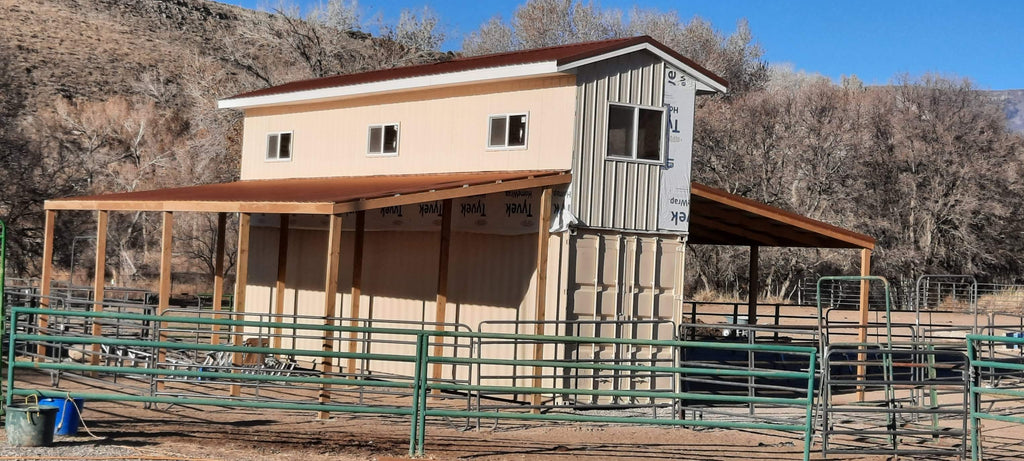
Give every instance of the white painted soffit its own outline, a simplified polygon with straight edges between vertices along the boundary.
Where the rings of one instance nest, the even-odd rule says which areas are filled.
[[[557,70],[562,72],[567,71],[589,64],[643,50],[649,51],[665,61],[694,77],[700,83],[698,89],[723,93],[727,93],[727,87],[679,60],[658,48],[648,43],[642,43],[619,49],[613,51],[588,58],[575,61],[559,66]]]
[[[223,99],[218,101],[218,108],[229,108],[242,109],[300,103],[314,102],[373,94],[453,85],[466,83],[502,80],[556,74],[560,72],[555,61],[533,63],[477,69],[463,71],[355,84],[284,93],[247,97]]]

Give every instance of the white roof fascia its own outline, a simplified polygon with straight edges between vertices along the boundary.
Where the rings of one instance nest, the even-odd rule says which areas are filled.
[[[727,93],[727,87],[708,77],[703,73],[682,62],[649,43],[642,43],[628,47],[619,49],[606,53],[580,60],[558,67],[558,71],[567,71],[581,66],[627,54],[642,50],[646,50],[656,55],[660,58],[692,76],[706,87],[707,91],[713,91],[723,93]]]
[[[218,108],[250,108],[285,104],[309,102],[359,95],[406,90],[465,83],[552,74],[561,72],[554,60],[542,62],[486,68],[455,72],[380,81],[268,95],[218,100]]]
[[[697,91],[702,92],[716,92],[716,89],[709,86],[700,81],[696,81],[696,87]]]

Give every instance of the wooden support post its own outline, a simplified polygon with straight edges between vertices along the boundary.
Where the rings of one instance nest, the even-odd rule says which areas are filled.
[[[332,215],[330,219],[324,286],[325,291],[324,306],[324,324],[328,326],[334,325],[335,307],[337,298],[338,278],[340,259],[340,252],[342,229],[342,219],[340,215]],[[333,371],[333,357],[323,356],[321,360],[321,377],[328,377]],[[322,349],[325,353],[334,349],[334,333],[330,331],[324,331]],[[324,404],[331,402],[330,384],[321,384],[319,391],[319,403]],[[329,412],[319,410],[318,419],[329,419]]]
[[[278,258],[277,277],[275,287],[274,313],[273,322],[283,322],[287,269],[289,230],[289,214],[280,214]],[[279,327],[274,329],[274,334],[272,344],[274,348],[280,348],[282,340],[282,329]]]
[[[755,245],[750,245],[749,273],[748,294],[748,325],[754,325],[757,321],[757,300],[760,289],[759,282],[759,246]],[[733,321],[738,323],[738,318]]]
[[[239,216],[236,267],[236,276],[233,315],[229,317],[236,320],[244,320],[244,314],[246,310],[246,292],[248,281],[251,213],[240,213]],[[244,328],[237,325],[233,327],[232,346],[242,346],[244,340],[243,336]],[[232,357],[232,363],[234,367],[239,367],[242,362],[242,352],[233,352]],[[240,386],[236,384],[230,387],[230,396],[239,396],[241,392]]]
[[[161,242],[157,315],[163,315],[169,306],[169,302],[171,287],[171,270],[173,227],[173,213],[165,211],[162,215]],[[157,359],[158,363],[164,363],[166,359],[166,349],[161,346],[158,350]],[[158,341],[166,341],[166,336],[163,331],[163,322],[157,322],[157,327],[160,332],[158,336]],[[162,381],[157,383],[157,389],[162,391],[165,383]]]
[[[215,313],[214,318],[219,319],[223,318],[219,313],[223,307],[224,285],[224,278],[225,266],[224,261],[225,253],[226,225],[227,213],[222,212],[218,213],[217,236],[215,245],[214,278],[212,308]],[[210,343],[214,345],[219,345],[220,341],[220,325],[214,325]]]
[[[54,240],[54,232],[56,213],[54,210],[46,210],[45,215],[43,256],[39,291],[40,295],[39,307],[45,309],[50,308],[50,302],[49,297],[51,293],[52,271]],[[41,335],[48,326],[48,315],[39,315],[37,318],[37,325]],[[37,347],[38,361],[42,361],[46,354],[46,346],[40,343]]]
[[[100,210],[97,214],[96,252],[95,256],[93,294],[93,308],[94,312],[101,312],[103,308],[105,282],[106,246],[108,222],[108,211]],[[100,351],[101,347],[99,343],[92,344],[92,352],[90,360],[90,365],[98,365],[100,361]],[[93,319],[91,336],[98,337],[102,336],[102,324],[99,319]]]
[[[870,284],[868,280],[861,280],[860,285],[859,310],[859,319],[858,342],[861,343],[860,349],[867,349],[863,344],[867,342],[867,328],[869,317],[869,292]],[[864,277],[870,276],[870,264],[871,250],[866,248],[861,250],[861,276]],[[858,380],[866,380],[866,367],[863,363],[866,359],[866,353],[858,353],[858,361],[862,363],[858,367],[857,372]],[[857,391],[857,397],[858,401],[863,402],[865,398],[865,390],[863,386],[858,386]]]
[[[446,315],[448,292],[448,277],[451,241],[452,207],[452,199],[445,199],[442,205],[442,221],[440,237],[438,271],[436,294],[435,325],[435,330],[439,331],[443,330],[443,324],[446,320]],[[436,357],[444,355],[443,348],[444,338],[436,337],[432,355]],[[439,380],[442,374],[442,363],[433,363],[431,375],[432,379]]]
[[[549,186],[542,190],[539,208],[539,215],[537,249],[535,311],[534,320],[536,321],[534,334],[539,335],[544,334],[544,326],[543,322],[546,318],[547,273],[551,216],[552,190]],[[541,375],[544,368],[534,365],[532,387],[538,388],[543,385]],[[543,360],[544,344],[535,343],[533,347],[534,351],[534,360]],[[542,394],[532,394],[532,404],[537,407],[542,403]],[[538,413],[540,408],[534,408],[533,412]]]
[[[350,316],[353,320],[350,321],[350,326],[354,327],[359,326],[359,322],[361,306],[361,294],[363,259],[363,253],[365,230],[365,211],[359,211],[356,215],[356,224],[353,253],[353,261],[351,295],[351,305]],[[349,336],[348,352],[353,353],[358,352],[358,341],[359,333],[350,331]],[[347,373],[352,374],[356,373],[356,358],[349,358],[347,366]],[[360,372],[365,372],[365,370],[360,370]]]

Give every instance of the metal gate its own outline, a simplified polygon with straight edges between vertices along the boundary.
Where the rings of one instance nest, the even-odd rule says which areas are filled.
[[[925,344],[906,344],[895,348],[872,345],[865,351],[856,344],[830,346],[823,355],[822,412],[821,417],[823,454],[884,454],[898,456],[967,456],[968,360],[964,351],[938,349]],[[865,397],[862,401],[856,396],[862,389]],[[856,371],[862,366],[867,372],[862,375]]]
[[[818,284],[818,310],[822,356],[821,364],[820,421],[823,454],[866,454],[904,456],[952,457],[966,457],[969,375],[969,358],[961,345],[941,345],[916,340],[918,336],[917,325],[892,324],[889,283],[882,277],[823,277]],[[828,312],[823,315],[821,289],[822,281],[836,283],[880,283],[884,286],[885,322],[864,322],[865,316],[856,325],[838,325],[830,322]],[[843,330],[855,330],[864,342],[834,341],[839,337],[850,337],[849,333],[834,334]],[[893,332],[904,327],[910,327],[910,341]]]

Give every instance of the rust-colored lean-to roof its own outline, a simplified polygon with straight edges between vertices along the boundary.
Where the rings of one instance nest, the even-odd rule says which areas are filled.
[[[256,180],[144,191],[86,196],[46,201],[45,208],[55,210],[109,210],[294,213],[303,214],[331,214],[513,190],[568,183],[571,177],[567,172],[559,170],[487,172],[351,177]]]
[[[255,180],[167,189],[77,197],[47,201],[45,207],[51,210],[171,211],[331,214],[426,202],[430,201],[568,183],[571,177],[567,170],[462,173],[294,179]],[[711,244],[834,248],[873,248],[875,241],[871,237],[834,226],[697,183],[692,183],[689,243]]]
[[[701,184],[691,183],[691,195],[690,234],[687,242],[699,244],[744,245],[792,247],[832,248],[860,248],[873,249],[876,241],[872,237],[835,226]]]
[[[536,49],[470,57],[457,58],[441,62],[359,73],[326,77],[292,82],[236,95],[226,99],[227,100],[289,93],[424,76],[487,68],[552,61],[556,61],[559,66],[571,63],[643,43],[650,44],[723,86],[728,86],[727,81],[668,47],[648,36],[637,37],[590,42]]]

